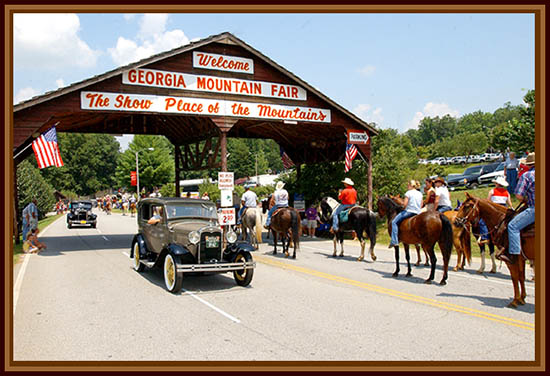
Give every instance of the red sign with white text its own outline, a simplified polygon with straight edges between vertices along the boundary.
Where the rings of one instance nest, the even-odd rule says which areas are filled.
[[[231,207],[233,208],[221,208],[218,213],[219,224],[222,226],[229,225],[233,225],[236,223],[235,212],[235,208]]]
[[[368,144],[370,140],[370,139],[367,132],[363,130],[348,130],[348,143],[351,144]]]
[[[137,175],[136,171],[131,171],[131,186],[136,186],[137,184]]]

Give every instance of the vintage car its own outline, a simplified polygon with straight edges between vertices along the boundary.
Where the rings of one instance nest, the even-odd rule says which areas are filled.
[[[252,280],[255,263],[250,252],[255,249],[248,243],[236,243],[237,235],[231,229],[226,232],[224,241],[222,228],[219,226],[216,206],[212,201],[187,198],[146,198],[139,201],[137,219],[138,231],[133,240],[130,253],[134,270],[139,272],[156,267],[162,267],[166,289],[174,294],[182,289],[184,273],[210,272],[221,273],[232,271],[236,283],[241,286],[248,286]]]
[[[74,225],[89,225],[93,228],[96,228],[97,222],[97,215],[92,213],[92,201],[74,201],[69,204],[69,211],[67,214],[67,226],[70,230]]]

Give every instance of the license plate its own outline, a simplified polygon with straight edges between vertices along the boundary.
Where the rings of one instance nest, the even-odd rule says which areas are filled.
[[[219,237],[215,236],[211,237],[206,237],[205,240],[206,244],[206,248],[217,248],[219,245]]]
[[[82,224],[86,224],[86,221],[85,220],[81,220],[80,223]]]

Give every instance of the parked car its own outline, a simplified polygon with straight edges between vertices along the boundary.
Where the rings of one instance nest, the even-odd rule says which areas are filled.
[[[491,160],[491,154],[489,153],[483,153],[485,154],[481,154],[479,157],[482,162],[490,162]]]
[[[465,157],[463,156],[456,156],[452,158],[451,161],[452,164],[461,164],[463,165],[467,163],[467,161]]]
[[[93,228],[96,228],[97,222],[97,215],[92,213],[92,201],[72,201],[69,205],[69,211],[67,214],[67,226],[70,230],[74,225],[89,225]]]
[[[480,185],[485,184],[491,184],[492,180],[494,180],[498,177],[501,176],[505,179],[504,169],[505,163],[503,162],[496,162],[498,163],[494,163],[497,165],[496,169],[491,172],[482,175],[478,178],[478,182]]]
[[[424,159],[419,159],[418,162],[418,164],[426,165],[430,162],[428,160]]]
[[[446,165],[447,163],[446,158],[444,157],[438,157],[430,161],[431,164]]]
[[[479,185],[478,178],[482,175],[492,172],[499,165],[491,164],[485,165],[479,165],[470,167],[465,170],[463,174],[449,178],[447,180],[447,184],[450,190],[453,190],[460,187],[465,187],[469,189],[475,189]]]
[[[467,163],[478,163],[482,161],[480,159],[479,156],[473,155],[469,155],[467,159]]]
[[[138,273],[156,267],[162,267],[165,286],[168,291],[175,293],[182,289],[184,273],[203,272],[225,273],[231,271],[237,284],[241,286],[248,286],[252,279],[255,266],[251,253],[254,249],[249,243],[236,243],[237,236],[234,231],[228,230],[225,235],[227,246],[223,247],[223,232],[219,225],[216,207],[215,203],[207,200],[182,198],[147,198],[139,201],[137,218],[138,226],[138,232],[133,238],[130,255],[133,261],[133,267]],[[155,213],[159,222],[153,224],[149,222]]]

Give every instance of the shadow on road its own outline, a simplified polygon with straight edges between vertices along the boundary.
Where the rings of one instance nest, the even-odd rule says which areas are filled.
[[[130,250],[134,234],[106,235],[107,241],[102,235],[96,234],[84,235],[80,234],[76,234],[73,236],[44,236],[40,238],[40,241],[47,245],[47,249],[39,254],[42,256],[58,256],[65,253],[76,251],[95,251],[119,249],[126,249]]]
[[[215,293],[234,288],[243,288],[238,286],[234,280],[232,271],[224,274],[214,273],[209,274],[205,273],[184,273],[183,289],[191,292],[200,294],[205,293]],[[164,290],[166,289],[164,282],[163,272],[161,268],[153,268],[140,273],[139,274],[146,280]],[[175,295],[180,295],[185,292],[181,292]],[[250,285],[246,288],[252,288],[252,285]]]
[[[406,264],[404,267],[400,265],[400,271],[398,277],[393,277],[393,271],[390,272],[373,269],[367,269],[367,271],[374,272],[380,274],[383,278],[392,279],[397,279],[404,280],[409,282],[422,284],[426,281],[429,276],[430,272],[429,268],[426,268],[421,271],[415,272],[414,266],[411,272],[412,276],[406,277],[407,269]],[[440,285],[439,282],[442,278],[442,274],[436,272],[432,285],[436,286],[445,287]],[[447,279],[447,285],[449,282]]]
[[[491,307],[500,308],[507,308],[508,303],[510,303],[513,297],[507,298],[503,298],[489,297],[473,295],[462,294],[450,293],[441,293],[437,296],[446,297],[457,297],[474,299],[479,301],[482,305]],[[517,311],[529,313],[535,313],[535,304],[527,303],[522,306],[518,306]]]

